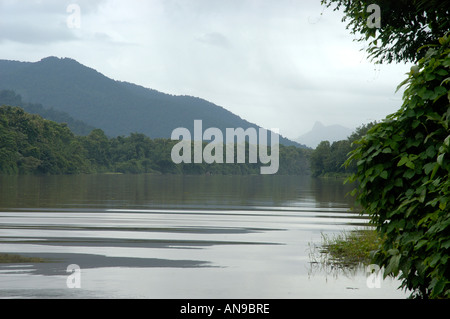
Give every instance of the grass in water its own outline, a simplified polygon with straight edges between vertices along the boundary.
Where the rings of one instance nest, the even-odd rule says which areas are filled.
[[[377,250],[381,242],[377,232],[373,229],[368,228],[366,229],[359,229],[350,231],[346,231],[339,234],[329,235],[322,234],[322,241],[320,245],[310,243],[310,263],[311,267],[309,272],[311,274],[317,271],[324,272],[328,275],[331,274],[335,276],[342,274],[350,276],[363,266],[366,266],[372,263],[371,254],[373,251]]]
[[[371,252],[377,250],[381,242],[381,240],[375,230],[369,229],[362,230],[356,230],[331,236],[322,234],[322,253],[327,253],[334,263],[338,263],[344,266],[355,266],[359,264],[367,265],[371,263]]]
[[[42,263],[47,261],[42,258],[34,257],[28,257],[19,255],[11,254],[0,254],[0,263]]]

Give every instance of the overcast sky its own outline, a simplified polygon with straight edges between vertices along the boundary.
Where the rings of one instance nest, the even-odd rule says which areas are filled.
[[[223,107],[249,121],[267,128],[279,128],[282,135],[295,138],[310,130],[317,120],[326,125],[339,124],[353,129],[364,123],[381,119],[397,110],[402,103],[400,93],[395,94],[396,87],[404,78],[410,66],[405,64],[376,66],[368,61],[362,43],[357,43],[341,21],[342,13],[322,7],[319,0],[68,0],[0,0],[0,59],[36,62],[47,56],[70,57],[116,80],[131,82],[166,93],[200,97]]]

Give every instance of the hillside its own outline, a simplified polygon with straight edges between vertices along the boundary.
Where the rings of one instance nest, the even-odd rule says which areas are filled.
[[[79,135],[88,135],[94,128],[79,120],[74,119],[70,115],[65,112],[44,108],[42,104],[38,104],[26,103],[22,100],[21,96],[10,90],[0,90],[0,105],[10,105],[17,106],[21,107],[25,111],[31,114],[36,114],[41,116],[46,119],[59,123],[65,123],[71,130],[74,134]]]
[[[142,134],[133,133],[127,137],[120,136],[108,138],[101,129],[94,129],[88,136],[76,136],[66,125],[43,119],[40,115],[26,113],[21,107],[0,106],[0,174],[16,175],[21,174],[60,174],[103,173],[107,172],[140,174],[141,173],[164,174],[206,174],[233,175],[260,174],[260,166],[267,166],[262,163],[249,163],[247,155],[246,163],[185,163],[175,164],[171,158],[171,149],[179,142],[166,139],[152,139]],[[309,166],[308,157],[310,150],[281,145],[279,151],[279,162],[280,166],[277,174],[290,174],[297,175],[309,173]]]
[[[176,96],[163,93],[130,83],[112,80],[93,69],[85,66],[72,59],[64,58],[49,57],[35,63],[0,60],[0,90],[5,89],[12,90],[21,96],[25,102],[41,104],[45,107],[66,113],[75,119],[83,122],[90,126],[100,128],[109,136],[126,136],[132,133],[141,133],[152,138],[170,138],[172,131],[179,127],[187,127],[192,133],[194,120],[199,119],[203,120],[203,128],[216,127],[224,131],[228,128],[246,128],[258,126],[245,120],[221,107],[200,98],[188,96]],[[306,147],[282,137],[279,142],[284,145],[292,145]]]
[[[333,142],[347,139],[352,133],[352,130],[343,126],[339,125],[333,125],[325,126],[320,122],[316,122],[313,127],[312,130],[294,140],[297,142],[305,145],[312,148],[316,148],[318,144],[322,141],[326,141]]]

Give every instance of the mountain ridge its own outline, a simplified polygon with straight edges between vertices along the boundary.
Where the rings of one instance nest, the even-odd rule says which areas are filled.
[[[176,95],[172,95],[129,82],[118,81],[107,77],[94,69],[86,66],[71,58],[46,57],[37,62],[25,62],[6,60],[0,60],[0,89],[12,90],[21,96],[23,100],[29,103],[38,103],[48,108],[67,113],[75,119],[82,121],[91,126],[103,129],[108,136],[128,135],[132,133],[142,133],[152,138],[170,138],[171,133],[175,128],[185,127],[193,132],[194,119],[202,119],[204,127],[216,127],[224,131],[227,127],[236,128],[241,127],[245,129],[252,127],[259,128],[259,126],[244,119],[220,106],[198,97]],[[307,147],[280,135],[280,143],[305,148]]]

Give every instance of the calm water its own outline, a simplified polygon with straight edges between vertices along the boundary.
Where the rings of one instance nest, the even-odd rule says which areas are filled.
[[[407,294],[397,289],[399,282],[384,280],[378,288],[369,289],[364,268],[354,273],[332,273],[311,265],[311,244],[320,244],[322,234],[336,233],[361,227],[366,221],[357,214],[348,211],[354,202],[344,195],[351,189],[337,180],[322,180],[305,177],[283,176],[161,176],[139,175],[90,175],[86,176],[34,176],[0,177],[0,253],[12,253],[49,258],[53,262],[41,264],[0,265],[0,297],[5,298],[273,298],[405,298]],[[67,266],[77,264],[81,270],[76,278],[81,288],[69,288]]]

